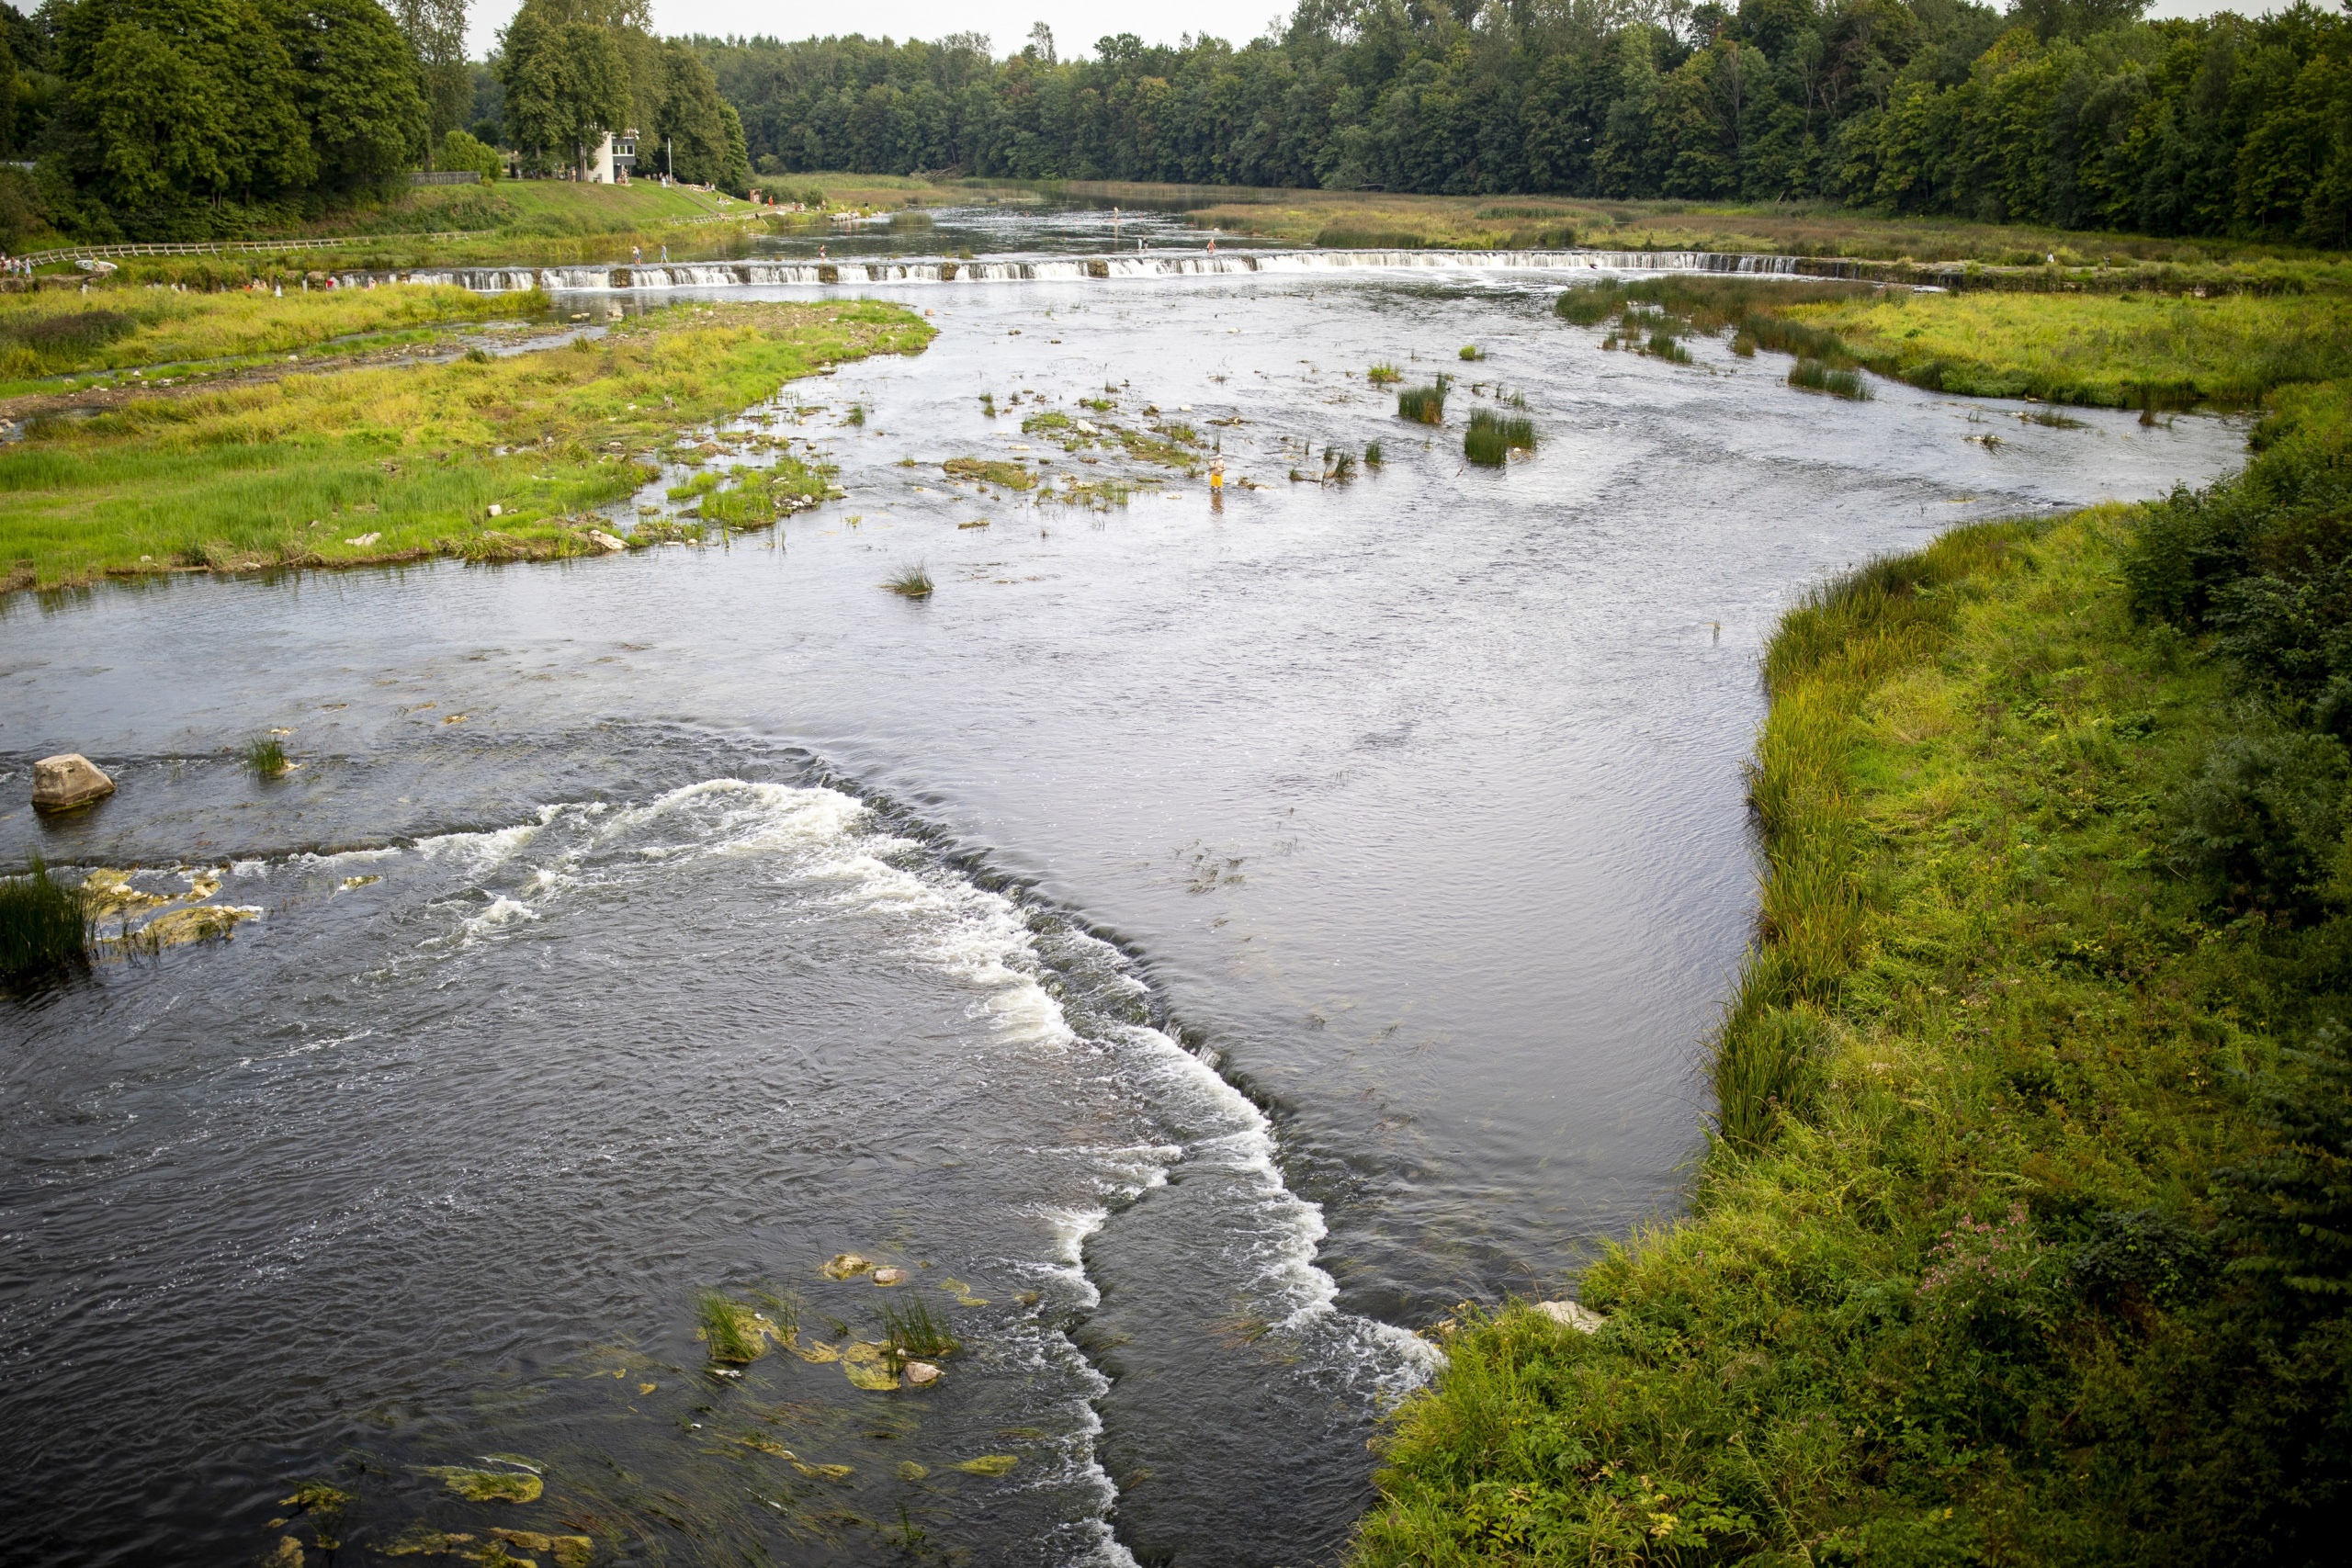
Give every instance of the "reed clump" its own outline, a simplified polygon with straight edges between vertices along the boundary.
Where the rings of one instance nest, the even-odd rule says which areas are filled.
[[[1398,394],[1398,416],[1408,420],[1428,425],[1441,425],[1443,422],[1444,403],[1452,384],[1449,378],[1440,375],[1431,385],[1402,389]]]
[[[1378,468],[1384,465],[1384,455],[1382,444],[1376,440],[1368,443],[1364,448],[1363,461],[1366,468]]]
[[[1870,400],[1872,395],[1861,374],[1855,369],[1835,367],[1821,359],[1803,357],[1788,372],[1787,384],[1799,389],[1821,392],[1852,400]]]
[[[920,600],[929,598],[933,592],[934,584],[924,564],[919,563],[904,567],[885,581],[884,586],[892,592],[905,598]]]
[[[1383,362],[1373,365],[1367,372],[1367,380],[1375,387],[1400,384],[1404,378],[1403,370],[1392,363]]]
[[[911,1359],[937,1360],[953,1354],[961,1347],[944,1318],[933,1314],[922,1298],[913,1297],[901,1303],[886,1302],[881,1310],[884,1325],[883,1341],[892,1360],[899,1364]]]
[[[1484,408],[1473,411],[1464,440],[1464,455],[1470,462],[1490,467],[1502,467],[1513,450],[1534,451],[1537,442],[1532,422],[1523,417],[1509,416]]]
[[[34,858],[25,874],[0,879],[0,984],[14,988],[86,964],[93,950],[92,921],[82,889],[54,881],[41,859]]]
[[[256,736],[245,743],[239,755],[246,769],[258,778],[272,779],[284,775],[289,766],[289,760],[279,739],[273,735]]]

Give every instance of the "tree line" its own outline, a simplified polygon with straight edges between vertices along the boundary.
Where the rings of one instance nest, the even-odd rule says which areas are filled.
[[[1126,34],[1101,39],[1091,57],[1062,61],[1041,26],[1020,51],[999,61],[975,34],[929,42],[864,39],[692,40],[741,119],[752,165],[765,175],[816,170],[1302,186],[1476,195],[1553,193],[1587,197],[1838,201],[1906,212],[2172,234],[2247,234],[2341,247],[2352,241],[2352,18],[2302,3],[2271,17],[2142,21],[2143,0],[2022,0],[2006,12],[1969,0],[1302,0],[1283,30],[1238,48],[1208,37],[1154,47]]]
[[[652,37],[645,0],[526,0],[487,64],[503,114],[464,130],[478,106],[477,67],[466,55],[466,0],[50,0],[31,16],[0,4],[0,158],[34,166],[0,179],[0,246],[42,223],[85,240],[221,238],[309,217],[399,186],[409,170],[457,166],[494,177],[504,161],[484,142],[516,149],[533,173],[580,167],[609,131],[639,130],[658,149],[666,140],[679,178],[741,189],[749,176],[741,126],[695,50]]]

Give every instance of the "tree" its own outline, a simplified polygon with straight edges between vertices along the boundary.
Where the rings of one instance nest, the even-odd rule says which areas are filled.
[[[526,152],[574,162],[584,175],[587,153],[608,132],[628,128],[632,108],[630,74],[612,28],[594,21],[549,18],[544,0],[526,0],[501,38],[501,78],[504,90],[504,129],[513,144]]]
[[[464,124],[473,108],[474,86],[466,50],[467,0],[394,0],[396,20],[417,57],[421,88],[428,109],[428,155],[448,131]]]
[[[685,44],[673,41],[662,46],[661,57],[664,88],[651,125],[654,145],[667,160],[666,168],[686,182],[725,184],[729,172],[729,107],[723,100],[708,67]],[[641,156],[640,163],[650,166],[650,157]],[[653,152],[641,143],[641,153]]]
[[[297,104],[297,83],[280,33],[250,0],[74,0],[57,13],[59,75],[63,79],[63,154],[75,184],[109,204],[134,209],[270,195],[311,183],[317,163]]]
[[[316,185],[328,190],[345,191],[379,183],[408,166],[411,149],[426,136],[430,109],[419,90],[415,58],[390,16],[374,0],[279,0],[279,25],[297,85],[297,102],[309,131]]]

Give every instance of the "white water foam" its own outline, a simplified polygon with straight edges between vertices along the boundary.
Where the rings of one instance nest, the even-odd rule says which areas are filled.
[[[1702,272],[1760,276],[1853,276],[1851,265],[1773,254],[1691,251],[1514,250],[1487,251],[1388,249],[1111,254],[965,261],[944,258],[838,261],[773,260],[628,266],[490,267],[419,271],[405,275],[411,282],[454,285],[491,295],[541,288],[553,293],[659,292],[667,290],[878,284],[1085,282],[1340,271],[1611,273]],[[359,285],[370,275],[354,272],[345,281]]]
[[[555,914],[571,890],[641,866],[709,856],[786,856],[796,877],[831,886],[836,906],[884,922],[902,954],[967,987],[992,1051],[1108,1053],[1123,1077],[1174,1134],[1174,1139],[1066,1145],[1046,1152],[1080,1162],[1102,1201],[1028,1210],[1046,1233],[1046,1257],[1002,1260],[1035,1281],[1062,1312],[1091,1312],[1102,1300],[1083,1264],[1085,1242],[1107,1222],[1112,1208],[1165,1183],[1177,1164],[1199,1164],[1240,1175],[1253,1223],[1236,1227],[1250,1292],[1268,1303],[1268,1316],[1287,1331],[1312,1329],[1351,1379],[1397,1393],[1425,1379],[1435,1363],[1431,1348],[1406,1331],[1337,1312],[1337,1282],[1314,1261],[1326,1231],[1320,1208],[1289,1191],[1277,1164],[1275,1131],[1262,1112],[1203,1059],[1159,1028],[1112,1022],[1083,1040],[1045,982],[1048,973],[1023,907],[939,864],[915,841],[877,830],[864,802],[837,790],[718,778],[688,784],[640,805],[558,804],[504,829],[435,836],[413,846],[418,859],[456,870],[475,900],[458,920],[459,940],[490,939]],[[1093,1450],[1102,1426],[1093,1406],[1110,1385],[1058,1328],[1040,1324],[1038,1352],[1080,1373],[1091,1392],[1065,1483],[1081,1485],[1107,1511],[1118,1494]],[[1131,1002],[1149,990],[1113,945],[1074,931],[1066,935],[1091,990]],[[1100,1516],[1084,1524],[1073,1560],[1134,1568]],[[319,871],[355,857],[380,863],[407,851],[298,857]]]

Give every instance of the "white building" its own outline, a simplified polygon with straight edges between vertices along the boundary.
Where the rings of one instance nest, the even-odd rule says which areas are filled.
[[[589,183],[611,184],[627,182],[637,158],[638,131],[632,129],[616,133],[607,132],[602,138],[594,154],[588,161],[586,177]]]

